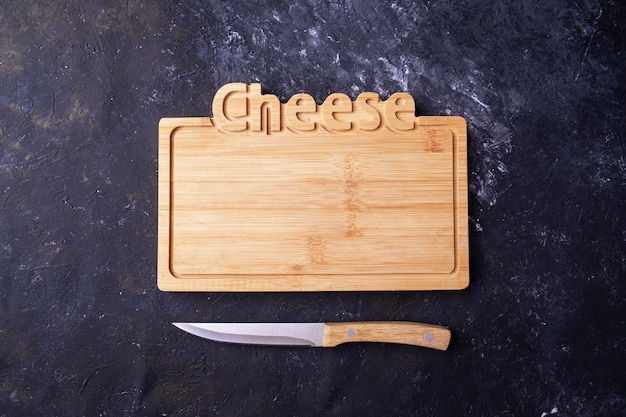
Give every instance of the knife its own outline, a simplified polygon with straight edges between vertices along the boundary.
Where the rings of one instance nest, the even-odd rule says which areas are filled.
[[[271,345],[332,347],[349,342],[380,342],[413,345],[442,350],[446,350],[450,342],[451,332],[445,327],[428,324],[412,322],[386,321],[388,322],[347,322],[325,323],[173,323],[173,325],[189,333],[203,338],[221,342],[260,345]]]

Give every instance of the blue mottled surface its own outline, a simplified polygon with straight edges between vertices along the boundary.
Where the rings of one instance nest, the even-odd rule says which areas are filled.
[[[2,3],[0,34],[0,416],[191,416],[200,415],[349,416],[621,416],[626,414],[626,167],[623,4],[617,1],[419,1],[264,1],[161,2],[119,1],[8,1]],[[333,91],[355,96],[369,90],[386,97],[399,90],[413,94],[419,115],[460,115],[468,119],[470,190],[471,285],[467,290],[451,292],[288,294],[174,294],[156,289],[157,123],[161,117],[210,116],[212,98],[219,86],[232,81],[257,82],[284,101],[296,92],[308,92],[319,102]],[[205,342],[170,326],[172,321],[340,321],[345,320],[411,320],[448,325],[455,335],[448,352],[381,344],[353,344],[330,349],[252,347]]]

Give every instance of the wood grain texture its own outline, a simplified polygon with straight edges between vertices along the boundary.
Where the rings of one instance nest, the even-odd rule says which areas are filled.
[[[159,128],[159,221],[158,286],[166,291],[306,291],[462,289],[468,285],[466,124],[461,117],[415,117],[412,96],[397,92],[383,102],[375,93],[361,93],[354,102],[344,95],[333,93],[320,106],[307,94],[297,94],[284,104],[274,96],[261,93],[260,85],[228,84],[218,91],[213,102],[214,118],[162,118]]]
[[[409,322],[347,322],[345,323],[326,323],[324,326],[324,347],[332,347],[343,343],[354,342],[372,342],[395,343],[413,345],[427,347],[440,350],[447,350],[451,337],[451,332],[445,327],[428,324]]]

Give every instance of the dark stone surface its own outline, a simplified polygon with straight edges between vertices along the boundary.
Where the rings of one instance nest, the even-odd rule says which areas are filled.
[[[211,1],[96,1],[2,1],[0,30],[0,416],[189,416],[202,415],[349,416],[621,416],[626,414],[626,167],[623,2],[613,1],[337,1],[251,2]],[[468,120],[470,189],[471,283],[467,290],[448,292],[253,294],[161,293],[156,287],[157,185],[157,121],[162,117],[208,116],[213,95],[223,83],[260,81],[267,91],[285,100],[296,92],[308,92],[320,101],[334,91],[354,96],[371,90],[385,97],[398,90],[413,94],[420,115],[462,115]],[[256,347],[211,343],[172,328],[171,321],[331,321],[336,320],[414,320],[447,325],[455,334],[448,352],[381,344],[353,344],[331,349]]]

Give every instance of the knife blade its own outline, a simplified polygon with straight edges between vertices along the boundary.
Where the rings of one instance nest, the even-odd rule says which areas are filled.
[[[173,323],[173,325],[189,333],[203,338],[221,342],[261,345],[309,346],[318,347],[331,347],[350,342],[377,342],[403,344],[419,346],[441,350],[447,350],[452,333],[445,327],[434,325],[414,322],[392,321],[382,322],[346,322],[322,323]]]

